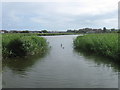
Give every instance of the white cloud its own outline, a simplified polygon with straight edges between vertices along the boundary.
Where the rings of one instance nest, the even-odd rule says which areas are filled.
[[[30,21],[41,24],[45,24],[50,23],[48,20],[44,19],[41,17],[34,17],[29,19],[32,20]]]
[[[102,19],[94,20],[88,23],[92,23],[91,24],[99,26],[104,27],[104,26],[108,28],[118,28],[118,19],[116,18],[104,18],[106,19]]]
[[[112,24],[118,22],[118,19],[116,18],[108,18],[110,19],[106,19],[102,21],[107,24],[111,23]]]
[[[61,0],[61,1],[59,0],[59,2],[55,1],[56,2],[50,2],[42,3],[44,2],[35,3],[31,2],[33,3],[9,3],[5,4],[5,13],[6,11],[8,15],[3,17],[7,19],[8,18],[12,18],[9,20],[13,20],[9,23],[13,23],[17,22],[23,26],[25,26],[27,23],[27,26],[32,25],[39,25],[43,27],[47,27],[48,29],[52,28],[52,29],[56,28],[57,29],[62,29],[60,28],[68,29],[69,27],[74,28],[78,28],[87,27],[87,25],[93,27],[104,27],[102,26],[111,27],[117,27],[117,5],[118,0],[103,0],[99,1],[95,0],[78,0],[74,2],[70,0],[64,0],[66,1]],[[114,13],[116,14],[113,14]],[[111,14],[113,15],[110,15]],[[10,17],[7,17],[8,16]]]
[[[9,14],[10,19],[16,22],[22,21],[21,20],[21,18],[17,16],[16,12],[15,11],[11,11]]]
[[[60,4],[56,7],[56,11],[60,13],[67,14],[78,15],[82,15],[86,14],[95,15],[103,14],[107,13],[112,12],[115,10],[117,10],[117,5],[118,7],[117,3],[118,5],[118,0],[105,0],[107,1],[103,0],[98,0],[100,1],[96,0],[80,0],[80,2],[75,3],[77,2],[70,2],[58,3]]]
[[[117,10],[118,6],[118,1],[120,0],[73,0],[75,1],[71,0],[23,0],[25,1],[21,0],[3,0],[3,2],[11,1],[18,2],[45,2],[49,3],[50,2],[54,3],[54,6],[52,3],[52,5],[50,4],[47,6],[43,8],[47,8],[49,10],[48,6],[49,7],[53,10],[50,11],[54,11],[61,14],[65,14],[78,15],[82,15],[86,14],[95,15],[103,14],[111,12],[115,10]]]

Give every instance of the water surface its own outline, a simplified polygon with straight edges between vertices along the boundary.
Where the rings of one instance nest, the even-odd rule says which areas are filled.
[[[42,55],[42,57],[39,55],[33,56],[35,57],[30,57],[25,59],[23,58],[20,59],[6,60],[4,64],[3,65],[3,87],[10,88],[117,88],[118,86],[118,70],[119,70],[117,65],[113,63],[109,62],[110,61],[104,58],[91,56],[78,52],[73,49],[73,39],[77,36],[75,35],[64,35],[62,36],[44,36],[47,40],[48,41],[50,46],[50,50],[44,55]]]

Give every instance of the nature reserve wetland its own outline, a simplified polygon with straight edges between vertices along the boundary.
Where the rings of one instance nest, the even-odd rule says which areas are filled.
[[[2,88],[64,88],[90,88],[95,90],[100,88],[105,90],[110,88],[115,89],[120,88],[120,42],[120,4],[119,0],[22,0],[13,0],[16,2],[9,2],[9,0],[2,0],[2,3],[0,3],[1,18],[0,27],[0,56],[0,68],[0,84]]]
[[[118,73],[120,70],[119,65],[115,63],[111,60],[105,57],[103,57],[93,54],[92,55],[84,52],[80,52],[75,49],[74,48],[74,41],[78,35],[60,35],[56,36],[41,36],[41,38],[45,38],[48,43],[48,48],[44,53],[40,54],[38,54],[26,57],[18,58],[20,57],[14,58],[10,58],[3,60],[3,87],[6,88],[117,88],[118,86]],[[82,35],[83,34],[79,35],[82,36]]]

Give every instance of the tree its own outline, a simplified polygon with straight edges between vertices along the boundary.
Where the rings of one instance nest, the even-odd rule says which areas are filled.
[[[21,31],[21,33],[29,33],[29,31],[25,30],[27,31]]]
[[[47,33],[49,31],[45,30],[42,30],[43,33]]]
[[[107,31],[106,27],[103,27],[103,32],[107,32]]]
[[[111,28],[111,31],[115,31],[114,27],[112,30]]]

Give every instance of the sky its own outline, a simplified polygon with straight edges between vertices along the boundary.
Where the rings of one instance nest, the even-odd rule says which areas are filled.
[[[13,0],[9,1],[10,0],[3,0],[2,3],[2,27],[0,26],[1,29],[10,30],[41,30],[58,31],[56,30],[62,31],[71,29],[90,28],[104,28],[102,27],[111,28],[118,28],[118,0],[76,0],[58,0],[38,0],[25,0],[16,0],[18,1]],[[0,7],[1,9],[1,5]],[[1,19],[1,15],[0,17]]]

